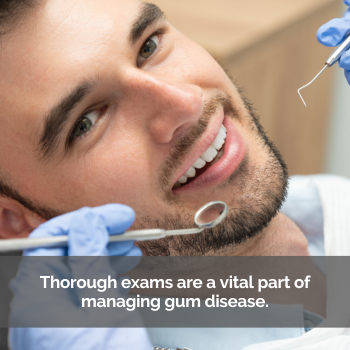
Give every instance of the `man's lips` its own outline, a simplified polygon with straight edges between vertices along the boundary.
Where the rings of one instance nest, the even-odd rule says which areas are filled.
[[[199,141],[197,141],[196,145],[190,153],[186,158],[182,165],[176,172],[174,175],[174,180],[171,186],[173,187],[178,180],[184,175],[193,164],[212,144],[216,138],[219,132],[220,128],[223,123],[225,115],[223,110],[221,109],[219,114],[215,117],[212,117],[210,122],[205,133],[201,137]]]
[[[208,127],[210,130],[203,136],[202,140],[192,153],[192,156],[188,157],[186,161],[179,172],[178,171],[175,179],[177,179],[185,173],[193,163],[212,143],[217,135],[222,122],[227,130],[227,134],[224,146],[221,150],[223,153],[220,159],[206,167],[204,172],[203,172],[192,181],[173,190],[174,194],[184,193],[192,190],[204,188],[210,186],[216,185],[226,180],[238,167],[244,158],[245,152],[245,144],[242,137],[230,119],[221,117],[216,119],[213,125]]]

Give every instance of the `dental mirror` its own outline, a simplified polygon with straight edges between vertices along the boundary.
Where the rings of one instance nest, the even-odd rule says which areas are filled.
[[[228,213],[228,207],[225,202],[217,201],[208,203],[200,208],[195,215],[194,220],[195,224],[200,228],[212,228],[216,226],[222,222],[226,217]]]
[[[141,241],[148,240],[154,240],[163,238],[167,236],[182,235],[199,233],[206,229],[209,229],[214,227],[221,223],[226,217],[228,213],[228,207],[225,202],[218,201],[214,201],[206,204],[197,211],[194,218],[194,221],[198,228],[175,230],[153,229],[128,231],[123,234],[110,236],[109,242],[113,242],[131,240]],[[0,252],[19,251],[26,249],[34,249],[44,247],[58,247],[67,246],[68,236],[53,236],[55,237],[33,238],[9,239],[0,241]]]

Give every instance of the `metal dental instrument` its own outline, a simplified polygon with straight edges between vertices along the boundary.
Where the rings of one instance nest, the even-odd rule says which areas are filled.
[[[201,232],[206,229],[213,228],[222,222],[226,217],[228,213],[228,207],[226,203],[219,201],[214,201],[208,203],[199,209],[195,214],[194,221],[198,228],[195,228],[176,230],[152,229],[128,231],[120,235],[113,235],[109,237],[109,242],[114,242],[130,240],[134,240],[139,241],[160,239],[167,236],[182,235],[193,234]],[[55,236],[57,237],[34,238],[10,239],[0,241],[0,252],[7,252],[20,251],[26,249],[34,249],[44,247],[58,247],[67,246],[68,238],[67,236]]]
[[[325,67],[317,74],[313,80],[304,86],[299,89],[298,88],[298,93],[306,108],[306,104],[300,92],[301,90],[310,85],[322,74],[325,69],[334,65],[340,58],[344,52],[350,48],[350,34],[343,42],[343,43],[339,45],[329,57],[325,63]]]

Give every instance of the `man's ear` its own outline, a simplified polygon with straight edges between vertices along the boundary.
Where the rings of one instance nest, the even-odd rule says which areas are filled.
[[[41,218],[24,207],[19,203],[11,199],[3,197],[0,197],[0,239],[15,238],[19,238],[26,237],[38,226],[46,220]]]

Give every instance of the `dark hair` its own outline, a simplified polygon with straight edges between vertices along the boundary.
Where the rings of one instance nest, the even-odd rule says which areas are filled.
[[[0,0],[0,37],[12,31],[16,26],[22,15],[24,15],[27,11],[36,7],[42,0]]]

